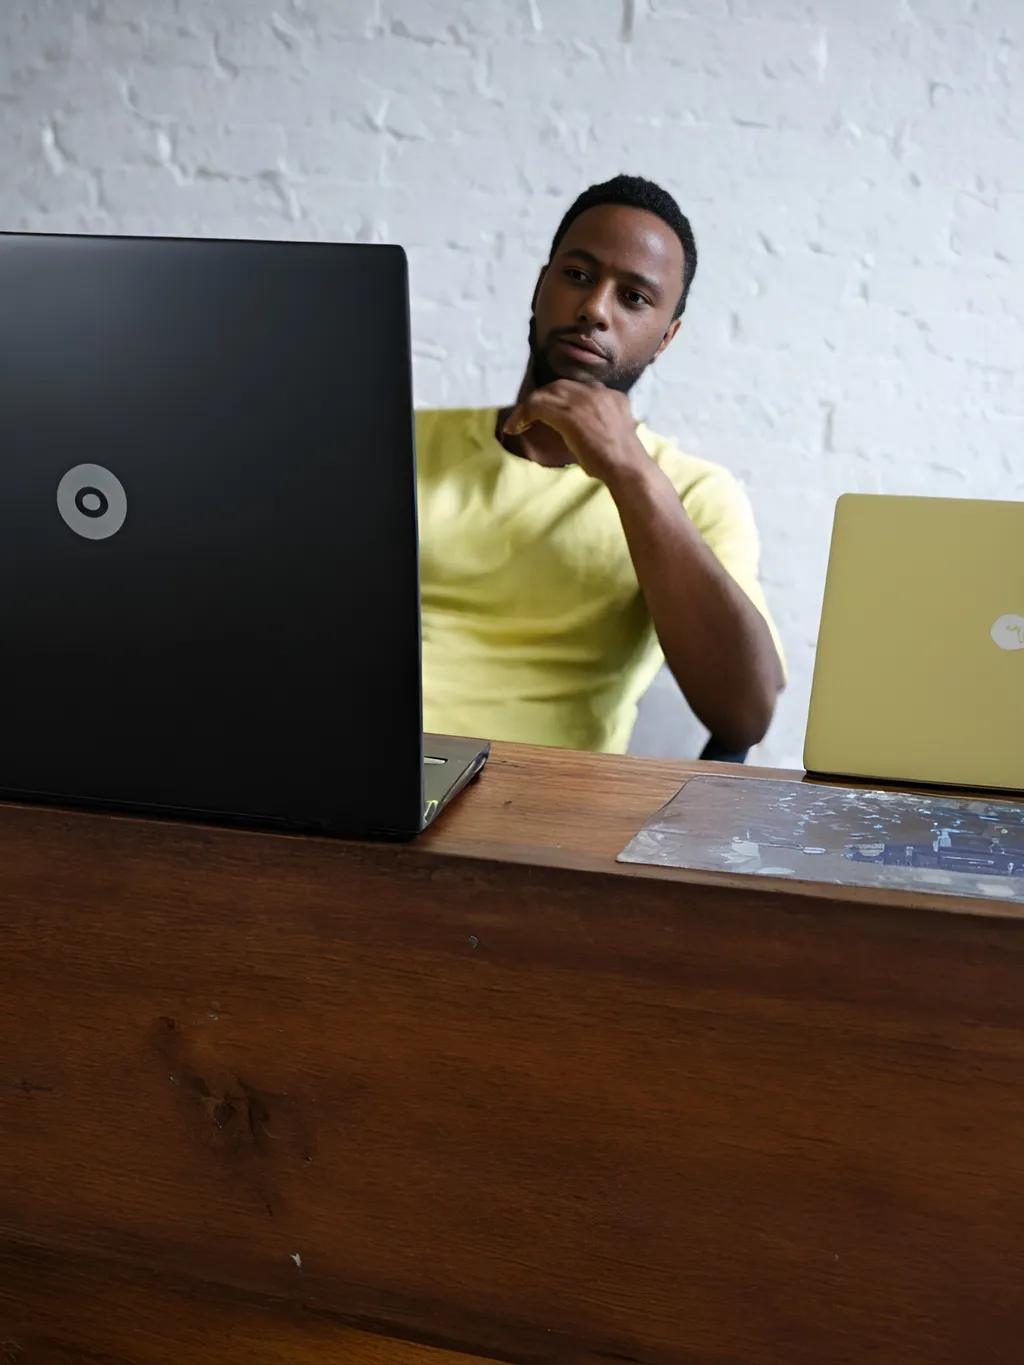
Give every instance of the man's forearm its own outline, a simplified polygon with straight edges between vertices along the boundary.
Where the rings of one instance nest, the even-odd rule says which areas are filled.
[[[617,505],[637,577],[669,668],[698,718],[728,749],[745,750],[760,741],[768,729],[784,678],[772,636],[760,612],[718,562],[686,514],[670,481],[653,462],[646,458],[618,473],[608,486]]]

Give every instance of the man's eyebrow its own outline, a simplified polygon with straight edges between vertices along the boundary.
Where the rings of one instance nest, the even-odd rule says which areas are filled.
[[[653,294],[660,295],[663,291],[662,285],[656,280],[639,272],[629,271],[620,272],[622,278],[644,289]],[[599,270],[603,269],[603,264],[599,258],[591,252],[583,248],[568,248],[564,254],[581,260],[594,269]]]

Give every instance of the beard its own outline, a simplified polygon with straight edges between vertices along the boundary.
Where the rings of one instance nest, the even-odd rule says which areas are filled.
[[[529,345],[532,375],[537,387],[544,387],[566,377],[557,371],[549,358],[546,348],[540,346],[537,336],[536,316],[532,313],[529,328]],[[588,381],[625,394],[629,393],[652,362],[653,355],[649,361],[629,366],[618,364],[610,365],[603,375]]]

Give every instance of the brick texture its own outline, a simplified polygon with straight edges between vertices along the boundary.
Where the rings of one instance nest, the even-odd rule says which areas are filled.
[[[6,0],[0,20],[0,225],[6,228],[400,241],[411,252],[418,401],[422,404],[475,404],[508,399],[523,367],[528,299],[551,233],[566,203],[587,183],[624,169],[654,176],[674,191],[693,220],[703,259],[681,337],[637,393],[637,406],[656,428],[737,471],[752,493],[763,529],[766,583],[791,655],[792,683],[762,757],[770,762],[799,762],[833,500],[844,489],[1024,498],[1024,9],[1019,0],[279,0]],[[699,739],[664,677],[647,700],[635,746],[650,752],[690,752]]]

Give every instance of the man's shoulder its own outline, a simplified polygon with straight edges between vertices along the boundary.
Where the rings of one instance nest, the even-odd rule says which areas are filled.
[[[744,504],[746,496],[737,478],[725,467],[712,461],[686,453],[670,438],[656,433],[641,422],[637,433],[642,445],[671,481],[685,504],[692,500]]]
[[[432,478],[447,477],[474,459],[493,437],[496,409],[465,409],[417,409],[415,413],[415,428],[418,469],[421,484]]]

